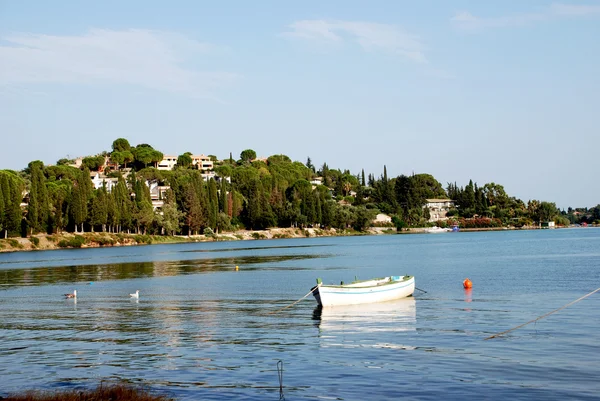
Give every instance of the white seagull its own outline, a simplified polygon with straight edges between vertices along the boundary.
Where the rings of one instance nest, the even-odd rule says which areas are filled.
[[[135,293],[131,293],[129,294],[131,298],[133,298],[138,299],[139,297],[139,290],[135,290],[137,291]]]
[[[73,293],[64,294],[65,298],[76,298],[77,296],[77,291],[75,290],[74,289]]]

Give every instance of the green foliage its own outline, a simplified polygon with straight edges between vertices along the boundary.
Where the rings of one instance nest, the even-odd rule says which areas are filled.
[[[131,147],[129,142],[127,139],[123,138],[119,138],[115,140],[114,140],[112,144],[113,153],[114,152],[123,152],[130,151]]]
[[[160,232],[167,235],[204,232],[208,227],[214,232],[228,231],[238,227],[257,229],[273,227],[294,227],[302,230],[308,227],[331,227],[343,230],[351,229],[362,232],[371,224],[373,213],[380,211],[394,216],[394,225],[400,229],[410,226],[428,225],[429,209],[424,208],[426,199],[450,197],[457,206],[446,215],[468,225],[527,225],[531,222],[553,221],[562,225],[573,222],[593,222],[600,219],[600,205],[577,214],[572,210],[568,213],[557,209],[555,204],[536,200],[526,203],[507,194],[502,186],[493,182],[479,186],[471,180],[464,188],[450,183],[445,191],[437,180],[429,174],[402,175],[389,179],[385,164],[378,180],[371,173],[366,180],[364,170],[355,175],[348,170],[330,168],[325,162],[317,172],[309,157],[305,164],[281,154],[273,155],[265,161],[256,161],[256,152],[248,148],[240,153],[241,163],[234,162],[232,156],[214,167],[218,177],[231,179],[230,183],[225,180],[205,182],[197,169],[184,167],[192,166],[191,153],[187,152],[179,157],[178,168],[171,171],[160,171],[150,166],[162,160],[163,154],[145,143],[132,148],[126,139],[120,138],[113,142],[110,160],[121,166],[132,162],[131,169],[111,173],[120,180],[110,192],[105,188],[93,190],[88,170],[96,170],[104,161],[104,154],[83,159],[83,171],[67,165],[69,161],[64,159],[56,166],[45,166],[39,161],[32,161],[22,173],[0,169],[0,235],[19,235],[23,220],[30,233],[93,230],[147,234]],[[146,181],[172,187],[160,210],[154,211]],[[309,183],[316,174],[321,175],[323,186]],[[24,197],[29,202],[25,211],[20,208]],[[332,196],[337,200],[345,200],[345,206],[335,202]],[[129,174],[126,183],[121,174]]]
[[[57,166],[66,166],[70,164],[72,164],[76,161],[74,159],[60,158],[56,163]]]
[[[104,165],[105,161],[105,157],[100,155],[96,156],[92,156],[83,158],[82,163],[82,165],[86,167],[91,171],[98,171],[100,167]]]
[[[177,166],[181,167],[182,168],[188,168],[192,166],[193,161],[191,157],[192,153],[190,152],[186,152],[183,154],[178,156],[177,161]]]
[[[86,238],[80,235],[76,235],[68,239],[64,239],[59,241],[57,245],[58,247],[63,248],[81,248],[86,242]]]
[[[6,240],[11,247],[21,249],[23,248],[23,246],[20,242],[15,239],[10,238]]]
[[[40,239],[37,237],[33,237],[35,236],[31,237],[30,236],[30,241],[34,247],[38,247],[40,243]]]
[[[152,237],[148,235],[143,235],[137,234],[139,235],[134,235],[134,240],[139,244],[151,244],[152,242]]]
[[[251,149],[247,149],[243,151],[242,151],[240,155],[240,160],[241,158],[242,162],[249,162],[257,158],[255,157],[257,156],[255,151]]]

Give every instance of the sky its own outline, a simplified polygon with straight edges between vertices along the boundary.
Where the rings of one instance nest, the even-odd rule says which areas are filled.
[[[189,0],[69,1],[0,0],[0,169],[22,170],[32,159],[53,165],[58,159],[92,155],[111,150],[112,141],[123,136],[134,146],[144,142],[166,154],[194,153],[238,158],[243,149],[254,149],[259,157],[281,154],[305,163],[310,156],[312,164],[380,177],[385,166],[388,178],[416,173],[431,173],[445,188],[450,181],[464,187],[470,180],[480,185],[493,182],[504,186],[507,193],[526,202],[532,199],[553,202],[560,208],[600,205],[599,171],[600,119],[600,0],[566,1],[411,1],[391,0],[215,1]]]

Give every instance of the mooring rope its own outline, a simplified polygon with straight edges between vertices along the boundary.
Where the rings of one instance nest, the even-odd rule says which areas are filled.
[[[501,336],[531,323],[536,322],[539,320],[568,307],[586,298],[599,291],[600,291],[600,288],[597,289],[571,302],[559,308],[545,314],[537,318],[525,323],[505,331],[495,334],[484,339],[487,340],[495,338]]]
[[[277,366],[280,388],[279,386],[280,391],[279,396],[280,401],[284,401],[285,399],[283,389],[283,362],[284,361],[280,360],[277,362]]]
[[[317,286],[313,288],[304,296],[291,304],[284,307],[275,311],[270,312],[267,314],[273,314],[279,312],[292,306],[296,304],[310,295],[319,287]]]
[[[419,288],[415,287],[415,289],[420,291],[424,293],[426,293],[428,292]]]

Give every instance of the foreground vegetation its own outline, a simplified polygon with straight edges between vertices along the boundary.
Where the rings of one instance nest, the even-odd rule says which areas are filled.
[[[113,142],[112,151],[85,158],[80,168],[73,167],[70,160],[59,160],[55,166],[47,166],[39,161],[33,161],[22,171],[0,170],[0,237],[28,237],[45,234],[101,232],[164,236],[205,234],[209,236],[217,233],[246,229],[257,230],[276,227],[367,230],[377,213],[385,213],[392,216],[396,229],[430,226],[426,200],[433,198],[451,198],[456,207],[447,213],[451,220],[436,222],[440,226],[456,224],[464,228],[524,227],[554,221],[557,225],[600,222],[600,207],[560,210],[551,202],[535,200],[524,201],[508,195],[502,186],[493,182],[480,185],[471,181],[463,187],[451,182],[445,188],[430,174],[402,175],[389,179],[385,165],[381,177],[331,168],[325,162],[318,170],[308,157],[307,163],[295,161],[284,155],[273,155],[260,161],[252,149],[244,150],[237,161],[230,157],[220,161],[212,155],[215,176],[207,181],[208,174],[193,164],[189,152],[179,156],[175,169],[167,171],[154,168],[164,155],[145,143],[132,147],[126,139],[120,138]],[[101,170],[116,181],[114,187],[102,186],[94,189],[89,172]],[[158,208],[153,203],[149,185],[158,190]]]
[[[123,384],[105,385],[101,384],[97,388],[90,390],[39,391],[28,391],[21,394],[10,395],[4,398],[0,397],[1,400],[8,401],[106,401],[110,400],[119,401],[168,401],[173,399],[165,396],[157,395],[153,395],[148,391],[144,389]]]

